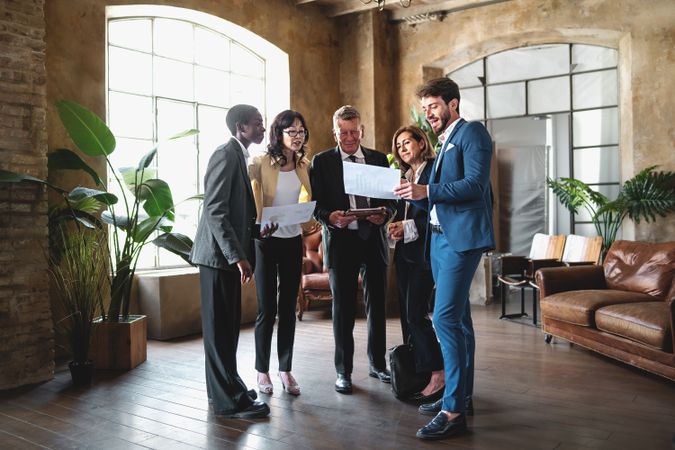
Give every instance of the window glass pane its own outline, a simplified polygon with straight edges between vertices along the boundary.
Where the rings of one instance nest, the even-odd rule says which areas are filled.
[[[222,71],[199,66],[195,66],[195,97],[196,101],[213,105],[225,106],[229,106],[229,88],[230,78],[228,73]]]
[[[462,89],[460,93],[461,100],[460,103],[460,108],[461,116],[467,120],[480,120],[484,119],[484,89],[480,87],[478,88]]]
[[[155,66],[154,73],[155,96],[167,97],[185,100],[193,100],[193,65],[158,57],[154,57],[154,62]]]
[[[499,53],[487,57],[487,80],[489,84],[508,81],[522,80],[569,73],[569,48],[566,44],[519,48]]]
[[[109,44],[116,45],[148,52],[152,52],[152,44],[151,21],[148,19],[133,19],[131,20],[113,20],[108,22],[108,40]]]
[[[615,185],[605,185],[595,186],[591,185],[590,187],[594,190],[606,196],[610,201],[616,199],[618,195],[621,187],[617,184]],[[590,214],[587,213],[585,209],[579,209],[578,213],[575,217],[575,222],[585,222],[591,220]]]
[[[529,114],[536,114],[566,111],[570,111],[570,95],[569,76],[560,77],[540,80],[534,80],[528,83],[528,110]]]
[[[109,67],[109,88],[115,90],[148,95],[152,94],[152,57],[150,54],[127,50],[115,47],[109,47],[108,60]]]
[[[232,71],[235,73],[252,77],[264,78],[264,62],[257,55],[235,43],[232,43],[231,48],[231,58],[233,62]]]
[[[225,143],[231,136],[230,132],[226,125],[226,120],[227,109],[204,106],[200,105],[198,108],[198,126],[199,132],[198,136],[199,146],[199,185],[200,193],[203,189],[203,179],[209,159],[217,147]]]
[[[618,56],[617,50],[610,48],[598,46],[574,44],[572,47],[572,60],[573,68],[572,72],[578,72],[606,68],[617,66]]]
[[[175,20],[157,18],[154,22],[154,50],[156,54],[186,61],[193,62],[194,39],[193,26],[191,23]]]
[[[177,134],[190,129],[195,128],[194,121],[194,108],[192,103],[177,102],[163,99],[157,99],[157,130],[158,140],[162,142]],[[180,141],[190,138],[181,138]]]
[[[265,90],[264,81],[260,79],[240,76],[232,74],[231,79],[231,104],[247,103],[258,108],[264,116],[264,108]]]
[[[121,138],[116,137],[116,147],[114,152],[109,156],[112,166],[116,169],[127,167],[136,167],[140,161],[141,158],[154,147],[153,140],[148,140]],[[116,183],[109,184],[109,188]]]
[[[229,49],[230,42],[227,38],[219,34],[200,27],[195,27],[195,61],[197,64],[204,65],[224,70],[229,70],[230,47]]]
[[[618,104],[617,91],[617,70],[609,70],[607,71],[594,72],[576,75],[572,77],[573,82],[574,102],[574,109],[580,109],[616,105]]]
[[[460,88],[468,87],[481,86],[483,85],[479,77],[483,77],[483,60],[480,59],[451,73],[449,76]]]
[[[199,212],[199,201],[188,201],[177,206],[175,212],[175,220],[172,232],[180,233],[192,238],[196,235]],[[159,266],[182,266],[186,265],[185,261],[180,257],[163,249],[158,249],[159,259]],[[177,201],[183,200],[180,197]]]
[[[574,177],[586,183],[595,183],[618,182],[620,178],[619,171],[619,156],[618,147],[614,146],[610,147],[602,147],[578,149],[574,150]]]
[[[602,109],[578,112],[573,112],[573,144],[575,147],[584,146],[609,145],[618,144],[618,112],[617,108]]]
[[[120,93],[112,91],[109,94],[109,112],[110,128],[115,136],[142,138],[153,139],[153,120],[152,99],[149,97]]]
[[[492,86],[488,86],[487,91],[488,96],[487,100],[488,118],[506,117],[524,115],[525,113],[525,82]]]

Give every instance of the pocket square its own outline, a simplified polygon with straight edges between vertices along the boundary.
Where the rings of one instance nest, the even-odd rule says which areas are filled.
[[[444,149],[444,153],[454,148],[455,146],[454,144],[450,143],[449,143],[447,147]]]

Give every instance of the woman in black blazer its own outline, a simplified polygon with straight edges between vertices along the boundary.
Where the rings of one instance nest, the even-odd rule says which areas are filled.
[[[431,372],[431,377],[427,386],[413,398],[425,403],[434,401],[442,396],[444,389],[444,374],[441,350],[429,317],[429,306],[433,291],[434,283],[430,265],[425,260],[425,244],[427,221],[427,211],[405,201],[399,201],[397,207],[397,216],[389,226],[388,231],[390,239],[397,241],[395,249],[395,262],[399,295],[401,323],[404,342],[410,342],[414,350],[417,373]],[[435,155],[426,134],[416,126],[406,126],[398,129],[392,139],[392,151],[401,171],[402,178],[421,184],[428,184]]]

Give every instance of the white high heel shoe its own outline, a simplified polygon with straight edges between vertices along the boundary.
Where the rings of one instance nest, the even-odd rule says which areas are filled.
[[[283,372],[287,375],[289,382],[288,386],[285,383],[281,372],[278,373],[279,377],[282,384],[282,387],[284,391],[291,395],[297,396],[300,395],[300,388],[296,381],[290,372]]]
[[[273,394],[273,385],[270,381],[270,383],[263,383],[260,381],[261,377],[261,375],[259,372],[257,379],[258,385],[258,389],[260,393],[271,395]],[[269,374],[268,377],[269,379]]]

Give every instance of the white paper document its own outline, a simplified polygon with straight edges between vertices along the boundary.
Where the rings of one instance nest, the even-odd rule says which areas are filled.
[[[348,162],[343,162],[344,184],[346,194],[357,195],[373,198],[388,199],[399,199],[393,193],[394,187],[400,184],[400,173],[398,170],[384,167]]]
[[[309,221],[312,216],[316,204],[315,200],[310,202],[292,204],[280,206],[264,207],[262,211],[261,225],[272,223],[282,226],[301,224]]]

